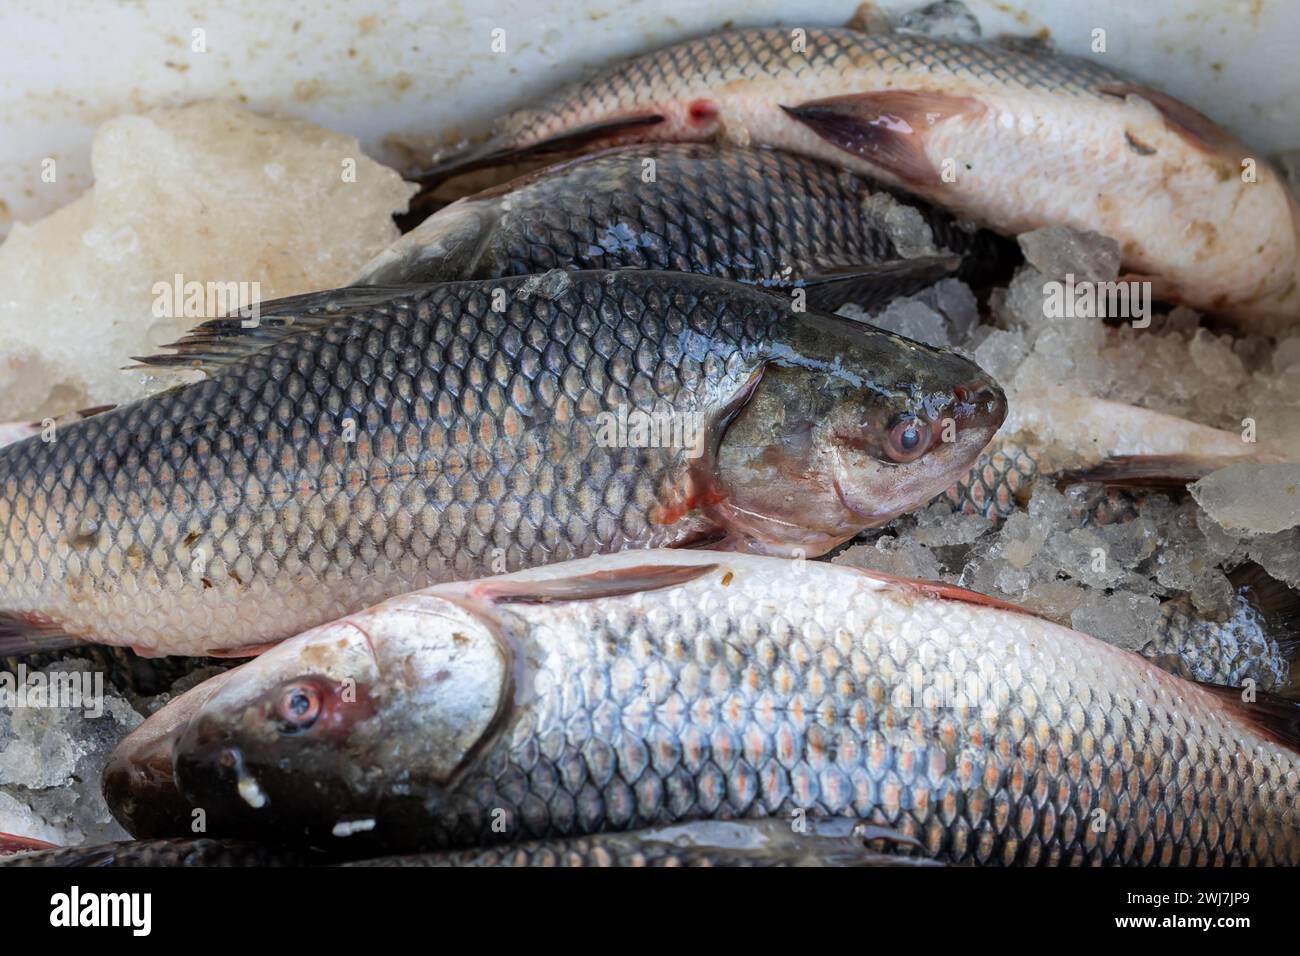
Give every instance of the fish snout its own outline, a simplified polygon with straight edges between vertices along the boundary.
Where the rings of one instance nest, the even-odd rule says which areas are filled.
[[[951,400],[943,411],[943,417],[950,418],[961,432],[965,432],[975,441],[982,435],[984,440],[980,444],[981,448],[988,443],[1004,422],[1008,409],[1006,394],[999,384],[989,376],[981,375],[967,383],[953,389]]]
[[[121,747],[112,754],[103,772],[102,790],[106,803],[114,817],[136,839],[162,838],[189,831],[191,808],[176,785],[170,745],[168,740],[165,746],[157,746],[135,753],[123,752]]]

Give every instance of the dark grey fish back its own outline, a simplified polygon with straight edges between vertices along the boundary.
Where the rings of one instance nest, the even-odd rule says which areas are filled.
[[[603,269],[630,268],[690,272],[767,286],[784,287],[813,274],[839,267],[869,264],[904,258],[883,224],[863,206],[875,192],[895,192],[818,160],[771,150],[746,150],[690,144],[649,144],[611,151],[571,163],[523,185],[509,195],[509,206],[488,239],[473,274],[479,277],[532,274],[550,269]],[[973,279],[1003,268],[1011,259],[1007,242],[990,233],[965,229],[952,217],[916,200],[902,199],[919,210],[939,247],[967,257],[962,275]],[[653,161],[654,181],[642,179],[646,161]]]
[[[490,248],[491,268],[514,275],[560,268],[592,269],[625,267],[701,273],[745,282],[785,284],[815,268],[885,260],[898,255],[891,240],[864,216],[861,205],[868,194],[865,182],[825,164],[769,151],[716,150],[695,146],[652,146],[617,151],[572,165],[553,184],[544,179],[511,195],[507,224]],[[654,182],[642,181],[643,162],[654,162]]]

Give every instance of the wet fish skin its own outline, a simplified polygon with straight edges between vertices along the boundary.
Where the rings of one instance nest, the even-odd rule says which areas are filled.
[[[207,363],[212,378],[65,426],[54,443],[30,438],[0,450],[0,653],[10,638],[31,651],[58,632],[153,654],[240,654],[415,587],[604,551],[725,539],[734,548],[819,554],[862,529],[927,500],[968,467],[1006,414],[1002,391],[971,362],[844,319],[794,311],[789,299],[704,276],[624,271],[561,274],[393,289],[349,289],[262,306],[259,328],[245,331],[236,317],[200,326],[164,364]],[[682,427],[659,446],[614,428],[621,409],[665,416]],[[778,387],[787,402],[785,432],[754,434],[744,408]],[[904,417],[934,437],[916,461],[896,463],[882,451]],[[797,501],[755,481],[786,467],[801,493]],[[940,422],[959,424],[952,441],[940,440]]]
[[[61,847],[0,858],[0,868],[93,867],[97,868],[154,867],[273,867],[299,866],[315,862],[312,853],[298,849],[287,849],[245,841],[228,841],[203,838],[172,838],[140,841],[128,841],[96,846]]]
[[[339,821],[364,821],[365,839],[385,848],[446,848],[640,828],[704,818],[850,814],[918,839],[924,856],[945,861],[1014,864],[1160,864],[1295,863],[1300,861],[1300,766],[1292,707],[1184,682],[1134,655],[971,592],[874,575],[818,562],[796,564],[752,555],[664,551],[616,555],[412,594],[286,642],[242,668],[177,731],[174,775],[187,800],[207,811],[210,832],[249,837],[296,827],[324,840]],[[340,695],[355,685],[355,705]]]
[[[552,269],[644,268],[705,274],[770,287],[787,287],[808,276],[836,269],[882,263],[920,254],[914,249],[900,250],[870,203],[902,194],[818,160],[774,150],[751,150],[719,145],[663,143],[614,149],[543,169],[443,208],[364,267],[355,284],[378,285],[539,273]],[[1016,257],[1013,244],[991,233],[965,228],[950,216],[913,200],[904,200],[930,229],[937,247],[963,257],[962,277],[976,282],[1009,270]],[[879,281],[884,293],[905,294],[916,290],[897,281]],[[646,181],[647,164],[653,164],[654,179]]]
[[[1300,309],[1296,208],[1276,171],[1261,161],[1255,183],[1242,180],[1243,162],[1256,155],[1188,106],[1085,60],[1003,44],[973,43],[884,31],[865,33],[847,29],[808,29],[803,50],[785,28],[727,30],[628,60],[507,116],[487,143],[437,161],[426,177],[432,181],[528,153],[571,150],[605,142],[713,140],[781,148],[827,159],[873,176],[1008,235],[1055,223],[1097,231],[1119,240],[1127,271],[1156,277],[1158,293],[1215,313],[1293,324]]]
[[[856,819],[807,820],[808,833],[794,833],[790,821],[771,819],[699,822],[624,833],[609,833],[561,839],[531,841],[479,849],[382,857],[343,864],[348,867],[477,867],[500,868],[529,867],[695,867],[932,866],[939,865],[923,858],[870,851],[852,832],[857,823]]]

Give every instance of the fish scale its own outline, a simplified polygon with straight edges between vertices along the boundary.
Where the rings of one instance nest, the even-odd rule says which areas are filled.
[[[363,646],[340,625],[301,635],[231,677],[177,733],[176,778],[191,805],[206,807],[212,833],[277,832],[282,823],[361,818],[376,822],[370,837],[395,847],[454,848],[660,826],[687,820],[762,817],[853,817],[917,840],[925,856],[950,862],[990,864],[1293,864],[1300,861],[1300,754],[1253,717],[1254,706],[1176,678],[1136,655],[969,592],[812,562],[800,565],[758,556],[662,551],[611,556],[403,596],[354,617],[370,638]],[[326,738],[261,728],[265,697],[306,681],[337,680],[350,673],[375,696],[365,719],[337,724]],[[450,746],[443,735],[464,729],[438,714],[498,684],[481,680],[484,665],[509,675],[492,722]],[[269,793],[260,810],[240,803],[223,753]],[[383,674],[438,669],[437,688]],[[310,770],[327,799],[294,783]],[[685,583],[654,584],[685,567],[694,573]],[[336,772],[354,782],[339,790]]]

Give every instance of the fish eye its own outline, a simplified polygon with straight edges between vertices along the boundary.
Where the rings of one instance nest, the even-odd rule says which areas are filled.
[[[287,733],[295,733],[307,730],[317,721],[322,709],[322,700],[320,690],[312,684],[295,682],[288,685],[281,689],[276,707],[276,714],[280,722],[282,730]]]
[[[898,463],[908,463],[920,457],[930,448],[932,433],[929,425],[915,418],[904,418],[896,423],[890,430],[884,444],[884,450],[889,459]]]

